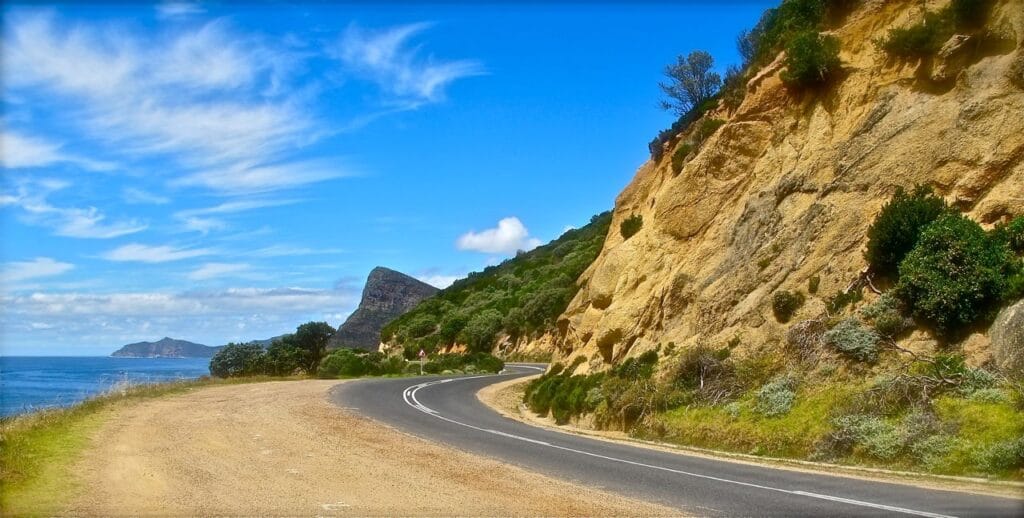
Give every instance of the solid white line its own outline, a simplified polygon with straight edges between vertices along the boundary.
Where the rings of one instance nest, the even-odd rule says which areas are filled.
[[[410,406],[424,413],[447,422],[486,433],[560,450],[610,461],[687,476],[770,491],[843,503],[853,505],[930,518],[954,518],[952,516],[874,503],[803,491],[790,490],[728,479],[690,472],[613,457],[553,444],[496,430],[483,428],[449,418],[442,415],[419,402],[416,397],[416,392],[426,387],[458,380],[469,380],[488,376],[484,375],[459,378],[450,378],[422,383],[406,388],[403,392],[403,400]],[[519,367],[532,368],[527,366]]]

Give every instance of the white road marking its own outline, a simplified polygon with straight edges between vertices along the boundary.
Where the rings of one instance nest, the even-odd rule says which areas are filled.
[[[797,491],[733,480],[659,466],[608,456],[549,443],[496,430],[483,428],[449,418],[442,415],[419,402],[416,397],[416,392],[427,387],[459,380],[466,380],[487,377],[491,375],[483,375],[458,378],[450,378],[422,383],[406,388],[403,392],[403,399],[406,404],[422,412],[447,422],[482,432],[578,454],[625,464],[698,478],[770,491],[843,503],[853,505],[930,518],[954,518],[952,516],[881,504],[803,491]],[[520,367],[544,370],[536,367],[520,366]]]

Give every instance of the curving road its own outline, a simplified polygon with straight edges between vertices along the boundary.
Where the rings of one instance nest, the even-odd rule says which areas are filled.
[[[490,384],[538,373],[542,365],[510,364],[503,375],[375,379],[341,384],[330,393],[334,403],[418,436],[559,478],[678,508],[681,513],[702,516],[918,516],[930,517],[967,516],[1024,516],[1024,500],[921,488],[907,485],[793,471],[660,451],[588,438],[535,427],[504,417],[479,402],[475,393]]]

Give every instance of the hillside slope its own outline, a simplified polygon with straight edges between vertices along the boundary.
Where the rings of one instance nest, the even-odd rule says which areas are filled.
[[[168,336],[154,342],[141,342],[125,345],[110,355],[114,357],[143,358],[210,358],[221,348],[203,345],[182,340],[173,339]]]
[[[906,26],[921,18],[920,2],[864,2],[860,4],[833,33],[841,43],[842,75],[831,85],[818,91],[793,91],[780,80],[783,57],[750,74],[743,100],[734,110],[720,108],[703,117],[725,121],[676,173],[669,157],[687,134],[667,145],[663,159],[644,164],[616,200],[612,226],[599,257],[581,278],[583,287],[560,319],[560,332],[554,339],[561,356],[588,358],[585,368],[597,369],[672,341],[684,348],[701,342],[717,347],[729,344],[743,350],[783,347],[788,326],[772,317],[771,296],[779,290],[807,291],[810,281],[818,285],[792,322],[824,315],[828,299],[858,281],[867,266],[862,253],[871,220],[896,189],[925,183],[972,219],[990,225],[1024,213],[1024,27],[1024,2],[996,2],[989,18],[986,45],[967,45],[953,37],[933,59],[897,61],[874,44],[892,28]],[[969,362],[976,365],[988,360],[987,336],[977,333],[964,344]],[[936,340],[917,331],[903,342],[912,351],[934,351]],[[634,215],[643,216],[643,228],[627,241],[619,232],[620,223]],[[930,9],[939,9],[945,2],[928,2]]]

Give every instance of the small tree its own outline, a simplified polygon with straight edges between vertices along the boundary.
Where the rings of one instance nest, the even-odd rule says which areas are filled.
[[[303,352],[301,367],[308,373],[314,374],[327,348],[328,342],[335,332],[334,328],[325,322],[309,322],[299,326],[293,336],[295,346]]]
[[[908,194],[902,188],[898,189],[888,203],[884,205],[867,232],[868,241],[865,258],[873,270],[881,275],[894,276],[901,261],[915,246],[923,229],[949,209],[943,200],[933,194],[930,186],[916,186],[912,193]]]
[[[304,368],[304,363],[305,353],[295,343],[294,335],[286,335],[273,341],[266,351],[265,368],[267,374],[278,376],[288,376],[293,374],[298,370]]]
[[[660,87],[669,98],[661,102],[662,109],[675,111],[679,115],[684,115],[712,98],[717,92],[721,86],[722,82],[720,75],[712,70],[713,64],[713,57],[705,51],[694,51],[685,57],[681,55],[677,57],[677,63],[667,66],[664,74],[670,79],[669,83],[659,83]]]
[[[826,82],[840,66],[840,61],[838,56],[839,48],[839,40],[833,36],[823,36],[814,30],[808,30],[798,34],[791,39],[786,46],[786,56],[785,60],[786,68],[781,75],[782,80],[790,86],[799,87],[810,87]]]
[[[222,378],[244,376],[251,376],[263,373],[265,356],[262,347],[256,344],[242,344],[230,343],[218,351],[210,360],[209,368],[211,375]]]

